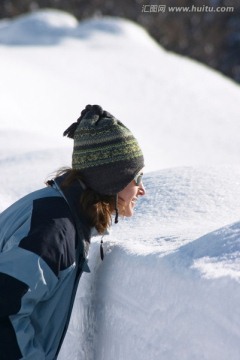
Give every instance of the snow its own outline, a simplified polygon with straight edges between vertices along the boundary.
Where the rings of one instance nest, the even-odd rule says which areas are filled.
[[[117,225],[113,225],[109,235],[104,237],[105,258],[102,263],[99,254],[100,237],[93,238],[89,256],[90,273],[84,273],[80,283],[68,332],[59,357],[60,360],[113,360],[134,359],[165,360],[240,360],[239,300],[240,296],[240,235],[239,208],[240,199],[239,116],[240,88],[232,81],[200,64],[165,51],[139,26],[124,19],[107,17],[78,22],[72,15],[59,11],[46,9],[13,19],[0,21],[0,86],[1,96],[0,121],[0,212],[23,194],[43,186],[46,179],[60,167],[71,165],[72,141],[61,137],[62,133],[77,117],[87,103],[100,104],[126,124],[138,138],[145,154],[146,166],[144,182],[148,194],[138,202],[134,218],[121,220]]]

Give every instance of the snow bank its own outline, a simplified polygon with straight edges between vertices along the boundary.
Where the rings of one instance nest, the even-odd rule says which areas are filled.
[[[165,51],[154,42],[143,29],[127,20],[110,18],[94,19],[78,24],[72,16],[57,10],[37,12],[3,24],[0,28],[0,56],[1,60],[0,75],[1,79],[0,88],[2,99],[0,112],[1,128],[34,131],[40,134],[47,133],[57,139],[61,137],[63,131],[78,117],[81,110],[87,103],[99,103],[125,123],[134,131],[144,150],[148,171],[166,167],[204,164],[238,164],[240,148],[238,137],[240,92],[238,86],[228,79],[200,64]]]
[[[56,169],[71,163],[72,142],[68,139],[61,139],[62,133],[79,115],[80,110],[88,103],[99,103],[129,126],[140,141],[145,154],[147,174],[144,179],[148,194],[139,202],[133,219],[122,219],[104,239],[105,259],[102,263],[99,256],[99,236],[93,239],[89,259],[91,274],[84,274],[80,284],[68,333],[59,357],[60,360],[74,360],[80,358],[87,360],[137,359],[164,360],[217,360],[239,360],[240,354],[239,312],[238,305],[240,292],[239,231],[240,175],[239,152],[239,109],[240,93],[239,86],[215,72],[197,63],[165,51],[156,44],[142,28],[126,20],[112,18],[94,19],[80,23],[71,15],[58,11],[43,10],[12,20],[0,21],[0,89],[1,93],[0,126],[0,211],[25,193],[43,186],[43,182]]]
[[[205,238],[201,238],[188,245],[181,247],[177,252],[160,258],[155,254],[144,256],[132,254],[117,246],[112,247],[103,264],[94,267],[99,256],[99,247],[95,243],[92,249],[90,266],[94,268],[94,272],[90,275],[86,275],[85,282],[89,281],[94,276],[94,287],[86,286],[82,282],[78,293],[77,306],[79,322],[73,320],[67,339],[70,346],[63,349],[60,359],[66,359],[70,352],[73,359],[81,358],[91,360],[133,359],[170,360],[182,359],[186,360],[199,359],[213,359],[224,360],[228,358],[236,360],[240,357],[239,339],[240,335],[239,322],[240,313],[238,304],[240,293],[239,279],[240,269],[239,262],[232,263],[232,267],[238,275],[238,281],[235,276],[229,276],[227,269],[224,274],[218,274],[217,278],[209,272],[207,278],[195,267],[195,262],[204,259],[200,256],[210,255],[208,251],[198,254],[198,248],[204,246],[205,241],[209,242],[214,241],[215,233]],[[217,236],[220,243],[231,259],[230,244],[222,232],[222,237]],[[72,347],[71,342],[74,338],[79,347]],[[215,256],[218,252],[218,244],[215,244]],[[221,262],[217,260],[219,267],[223,268]],[[240,224],[237,224],[239,238]],[[239,243],[233,247],[239,250]],[[216,258],[212,260],[216,265]]]
[[[208,168],[178,168],[159,171],[145,176],[145,183],[149,191],[148,196],[140,202],[135,217],[112,228],[111,236],[105,237],[105,260],[101,262],[99,252],[100,236],[93,240],[89,262],[91,273],[83,276],[78,292],[70,329],[59,359],[82,358],[90,360],[132,359],[170,360],[181,359],[187,360],[198,359],[225,360],[229,357],[234,360],[239,359],[240,353],[239,339],[240,335],[238,305],[240,293],[240,222],[218,228],[227,223],[239,219],[239,209],[240,191],[238,182],[240,167],[210,167]],[[82,344],[77,347],[70,344]]]

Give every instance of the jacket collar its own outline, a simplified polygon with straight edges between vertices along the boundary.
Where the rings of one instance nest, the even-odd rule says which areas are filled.
[[[73,182],[70,187],[62,187],[62,184],[66,177],[65,174],[54,179],[53,183],[57,189],[65,199],[69,207],[74,220],[74,221],[78,235],[79,242],[82,243],[85,257],[86,259],[87,255],[91,236],[91,228],[84,213],[80,203],[80,199],[81,195],[84,190],[84,186],[81,182],[77,181]]]

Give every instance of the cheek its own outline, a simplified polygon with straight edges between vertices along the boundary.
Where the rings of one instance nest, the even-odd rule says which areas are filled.
[[[123,199],[127,202],[126,203],[132,202],[130,201],[136,196],[136,192],[135,189],[133,189],[129,190],[125,195],[125,198]]]
[[[131,203],[132,198],[136,196],[137,194],[137,188],[136,186],[132,186],[130,183],[126,188],[119,193],[119,198],[123,200],[124,201],[128,204],[130,201]]]

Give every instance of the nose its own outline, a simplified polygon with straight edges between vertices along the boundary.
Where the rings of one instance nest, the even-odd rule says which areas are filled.
[[[147,193],[146,192],[145,188],[143,184],[143,182],[141,182],[139,186],[138,193],[138,195],[143,196]]]

